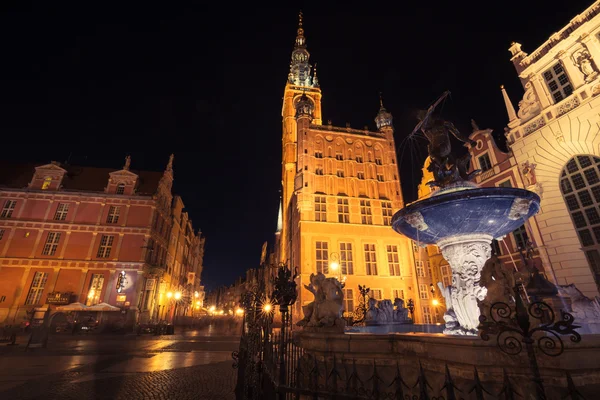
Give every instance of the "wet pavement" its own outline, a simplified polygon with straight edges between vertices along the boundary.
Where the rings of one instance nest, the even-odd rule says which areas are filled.
[[[234,399],[233,393],[237,371],[232,368],[231,352],[238,350],[239,336],[210,327],[168,336],[138,335],[50,336],[47,348],[25,349],[26,337],[19,338],[17,347],[0,344],[0,400],[40,399],[128,399]]]

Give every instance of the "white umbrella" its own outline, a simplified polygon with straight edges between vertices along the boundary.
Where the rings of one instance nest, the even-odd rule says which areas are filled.
[[[95,305],[87,307],[86,306],[86,311],[120,311],[122,310],[118,307],[113,306],[107,303],[100,303]]]
[[[55,309],[58,311],[84,311],[90,309],[84,304],[79,302],[75,302],[67,305],[61,306],[59,306]]]

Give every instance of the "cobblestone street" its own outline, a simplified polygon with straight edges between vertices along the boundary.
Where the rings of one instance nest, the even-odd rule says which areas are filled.
[[[182,335],[157,337],[146,335],[140,336],[52,337],[46,349],[32,349],[25,351],[23,345],[12,347],[0,347],[0,399],[78,399],[234,399],[234,389],[237,371],[232,368],[231,352],[238,349],[239,338],[232,336],[225,336],[221,333],[208,331],[189,331]]]

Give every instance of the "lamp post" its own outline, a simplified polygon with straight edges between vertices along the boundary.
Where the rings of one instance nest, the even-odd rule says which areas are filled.
[[[336,274],[338,275],[338,279],[341,284],[342,288],[345,286],[345,277],[342,277],[342,271],[341,267],[339,254],[335,252],[331,252],[330,255],[329,269],[332,274]]]

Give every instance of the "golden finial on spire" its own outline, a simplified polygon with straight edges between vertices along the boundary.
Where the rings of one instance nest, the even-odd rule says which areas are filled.
[[[382,92],[380,91],[379,93],[380,107],[383,108],[382,96]]]
[[[303,20],[303,14],[301,10],[299,12],[299,21],[298,26],[300,30],[302,28]]]

